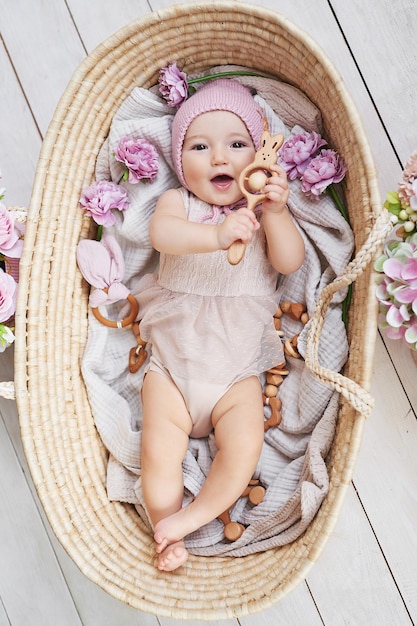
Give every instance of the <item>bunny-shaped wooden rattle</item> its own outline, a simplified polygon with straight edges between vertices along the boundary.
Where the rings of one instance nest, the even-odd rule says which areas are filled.
[[[256,206],[266,198],[266,193],[259,192],[267,182],[268,177],[272,175],[271,166],[277,163],[277,153],[284,141],[284,137],[281,133],[271,137],[267,127],[266,120],[264,120],[264,130],[261,137],[260,147],[256,154],[253,162],[243,169],[239,178],[239,186],[244,196],[247,200],[247,205],[249,209],[254,210]],[[228,250],[228,260],[230,264],[237,265],[242,259],[244,255],[246,246],[242,241],[235,241]]]

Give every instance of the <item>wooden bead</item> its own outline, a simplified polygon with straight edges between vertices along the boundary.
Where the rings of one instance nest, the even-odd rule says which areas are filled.
[[[278,306],[278,308],[275,314],[274,313],[274,318],[281,318],[283,314],[283,312],[281,308],[281,307]]]
[[[301,303],[292,303],[288,312],[290,317],[295,320],[300,320],[301,316],[305,311],[305,305]]]
[[[281,303],[280,307],[283,313],[288,313],[290,310],[291,306],[291,302],[287,301],[285,301]]]
[[[275,318],[274,316],[274,324],[275,330],[279,331],[281,328],[281,320],[279,318]]]
[[[278,391],[278,390],[277,386],[271,384],[267,384],[265,387],[264,394],[265,392],[265,396],[270,397],[275,397]]]
[[[295,350],[291,343],[291,340],[287,339],[284,344],[284,350],[286,354],[295,358],[299,358],[300,357],[299,353]]]
[[[245,528],[241,523],[231,521],[225,525],[224,532],[225,537],[230,541],[235,541],[241,537],[245,529]]]
[[[248,496],[248,498],[251,503],[252,504],[256,506],[257,505],[262,501],[264,497],[266,492],[265,488],[260,485],[258,485],[250,489]]]
[[[309,320],[309,316],[307,312],[304,312],[301,316],[300,320],[305,326]]]
[[[267,181],[267,176],[263,170],[257,170],[250,175],[248,179],[248,186],[250,190],[255,191],[260,191],[265,185]]]
[[[267,373],[266,380],[267,383],[272,385],[279,386],[283,381],[283,377],[279,374],[275,374]]]

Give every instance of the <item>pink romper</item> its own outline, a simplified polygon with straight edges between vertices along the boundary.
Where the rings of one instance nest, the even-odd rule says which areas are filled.
[[[284,360],[282,345],[273,323],[273,316],[277,308],[276,292],[277,274],[265,255],[266,241],[261,219],[261,226],[246,249],[243,260],[236,266],[229,265],[226,251],[184,255],[161,254],[158,275],[147,275],[141,280],[138,298],[141,337],[151,345],[150,369],[158,371],[172,379],[181,392],[193,423],[192,437],[205,437],[212,430],[211,413],[216,403],[234,383],[253,375],[257,376]],[[198,223],[212,208],[185,190],[181,190],[188,219]],[[225,219],[223,213],[219,218],[219,223]]]

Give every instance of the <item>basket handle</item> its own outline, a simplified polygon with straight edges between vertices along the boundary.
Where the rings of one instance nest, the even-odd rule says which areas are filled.
[[[307,337],[305,361],[306,365],[319,380],[342,394],[355,409],[366,417],[370,415],[373,409],[374,403],[373,397],[357,383],[343,375],[321,366],[318,356],[319,342],[326,312],[335,293],[354,282],[363,272],[372,259],[376,251],[392,230],[392,224],[389,212],[384,209],[378,217],[367,239],[355,257],[346,267],[342,274],[336,277],[333,282],[326,286],[321,293],[313,314],[311,318],[311,323]]]

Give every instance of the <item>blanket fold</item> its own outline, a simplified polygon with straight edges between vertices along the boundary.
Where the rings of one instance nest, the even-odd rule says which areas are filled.
[[[222,522],[215,520],[186,538],[186,546],[193,554],[242,556],[288,543],[300,535],[315,516],[327,492],[329,480],[324,460],[332,442],[337,417],[339,394],[320,382],[308,369],[302,359],[288,358],[289,374],[278,389],[282,404],[282,421],[279,427],[268,430],[255,475],[266,489],[264,500],[255,507],[242,497],[231,510],[231,518],[247,527],[240,539],[232,543],[224,539]],[[82,364],[82,370],[97,430],[109,454],[107,486],[109,499],[133,503],[145,524],[150,528],[141,492],[140,470],[141,414],[140,392],[145,364],[136,374],[130,374],[127,367],[129,349],[136,345],[132,331],[105,328],[90,314],[88,339]],[[97,159],[96,179],[120,180],[123,166],[111,156],[120,139],[127,136],[146,139],[157,147],[160,157],[158,176],[151,184],[123,184],[128,191],[130,206],[123,214],[116,215],[116,224],[106,231],[116,238],[123,252],[125,268],[124,283],[133,294],[140,277],[157,269],[158,258],[149,241],[148,224],[158,197],[166,188],[179,186],[171,167],[170,130],[173,112],[154,91],[135,88],[114,116],[109,135]],[[351,258],[354,242],[350,228],[329,197],[323,195],[319,201],[310,200],[302,192],[298,181],[291,181],[289,208],[305,242],[306,256],[303,266],[294,274],[279,277],[277,305],[284,300],[304,302],[311,316],[321,290],[341,273]],[[283,133],[285,138],[303,130],[321,130],[321,120],[317,108],[298,90],[269,78],[239,77],[240,81],[257,91],[256,100],[265,110],[271,134]],[[341,303],[346,295],[343,291],[336,294],[326,314],[319,347],[320,362],[331,370],[340,371],[348,355],[347,339],[341,316]],[[191,439],[183,465],[186,503],[197,494],[208,472],[216,449],[212,433],[207,439]],[[287,338],[299,333],[299,353],[304,354],[309,326],[283,316],[283,330]],[[123,306],[121,302],[109,305],[106,316],[113,319],[120,317]]]

